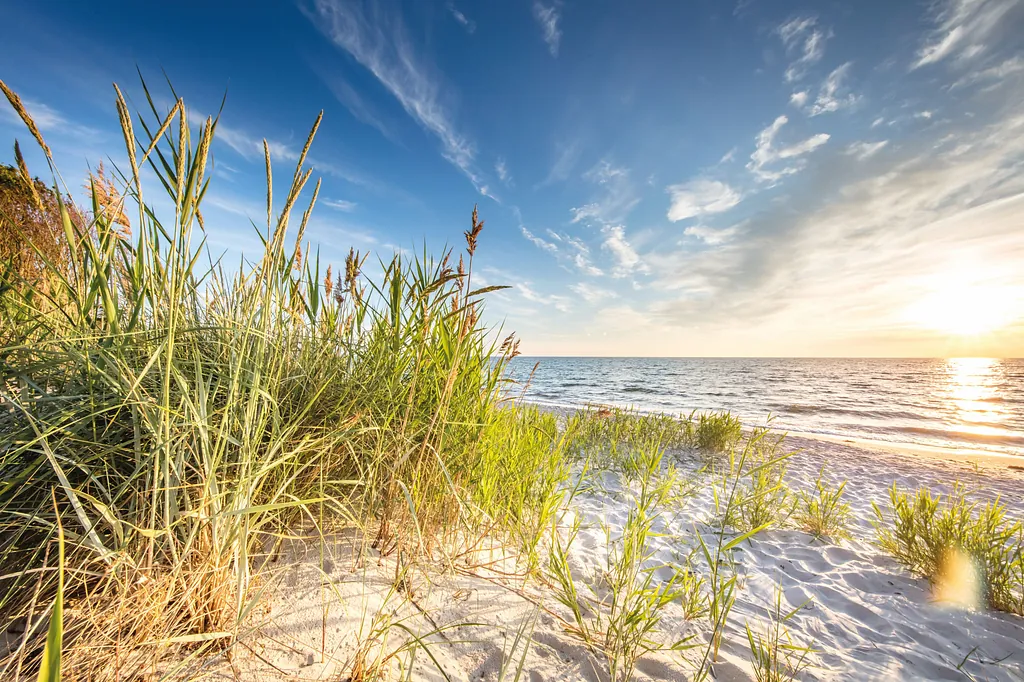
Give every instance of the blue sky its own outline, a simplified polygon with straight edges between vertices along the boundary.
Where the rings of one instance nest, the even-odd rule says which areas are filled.
[[[390,254],[394,249],[459,243],[475,203],[486,221],[476,271],[487,283],[516,285],[491,300],[488,316],[519,332],[527,353],[574,355],[1022,355],[1024,332],[1024,0],[804,2],[627,2],[623,0],[422,1],[311,0],[271,3],[0,2],[7,46],[0,58],[0,77],[19,92],[42,127],[68,183],[76,186],[90,165],[124,159],[110,84],[118,81],[138,107],[143,104],[136,66],[169,104],[160,69],[166,72],[198,121],[228,97],[213,150],[216,175],[205,210],[211,247],[232,262],[259,243],[249,222],[265,215],[261,139],[269,140],[279,178],[285,178],[319,110],[325,118],[310,158],[324,184],[309,234],[326,261],[340,262],[350,246]],[[7,109],[2,110],[0,136],[30,139]],[[45,167],[39,154],[27,156],[36,171]]]

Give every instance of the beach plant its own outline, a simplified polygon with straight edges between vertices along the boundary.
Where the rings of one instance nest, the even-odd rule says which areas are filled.
[[[980,590],[977,602],[998,610],[1024,615],[1024,525],[1007,517],[1006,508],[997,498],[983,505],[968,499],[962,486],[956,484],[944,499],[924,488],[912,493],[900,490],[894,483],[889,492],[889,506],[885,511],[873,502],[878,545],[911,571],[937,586],[953,578],[959,579],[967,590]],[[965,571],[949,570],[965,562]]]
[[[740,420],[728,412],[707,412],[698,415],[694,429],[694,445],[700,450],[709,455],[726,452],[742,439],[742,426]]]
[[[580,530],[580,522],[576,520],[564,543],[553,526],[549,572],[556,598],[570,613],[567,631],[577,637],[596,655],[606,659],[610,680],[632,680],[637,661],[644,655],[653,651],[683,651],[691,647],[690,636],[674,642],[662,641],[658,631],[664,609],[684,596],[679,582],[685,576],[677,570],[668,580],[659,580],[657,575],[659,567],[648,541],[654,536],[653,526],[661,514],[660,509],[670,488],[657,480],[664,452],[653,446],[642,456],[642,476],[620,538],[612,541],[603,578],[597,586],[589,585],[590,594],[581,594],[574,581],[568,556],[569,548]]]
[[[766,529],[783,526],[794,510],[793,496],[785,480],[788,461],[792,453],[781,453],[782,439],[774,435],[765,428],[754,429],[742,452],[729,452],[727,469],[721,473],[714,500],[716,513],[722,524],[741,532]],[[733,490],[733,495],[726,501],[723,494],[724,490]]]
[[[679,597],[679,602],[685,619],[690,620],[698,619],[706,615],[710,607],[710,600],[707,581],[694,566],[691,557],[687,557],[684,565],[678,568],[677,582]]]
[[[710,540],[696,527],[694,534],[698,543],[699,554],[707,568],[706,578],[709,596],[707,613],[710,629],[706,643],[693,663],[693,679],[698,682],[708,679],[712,675],[732,609],[735,603],[739,587],[734,552],[742,543],[747,542],[771,524],[753,527],[741,532],[735,531],[743,518],[738,510],[742,499],[750,493],[743,479],[752,473],[756,475],[758,467],[771,467],[781,458],[774,453],[781,441],[777,439],[765,441],[770,435],[767,429],[754,429],[746,440],[743,449],[730,455],[730,467],[714,490],[715,518],[710,525],[712,529]],[[760,458],[761,462],[752,468],[747,467],[747,458]]]
[[[813,645],[795,644],[786,625],[801,610],[808,604],[810,600],[785,613],[782,606],[782,588],[776,585],[769,625],[762,631],[753,630],[748,622],[745,627],[755,679],[759,682],[790,682],[811,664],[809,658],[814,651]]]
[[[849,537],[848,525],[851,514],[850,506],[843,499],[846,481],[841,482],[837,487],[831,487],[825,481],[824,466],[816,479],[814,492],[801,491],[798,495],[799,502],[794,514],[794,520],[800,528],[816,538],[823,538],[838,541]]]
[[[85,679],[106,679],[149,666],[184,646],[193,662],[203,652],[228,647],[253,608],[258,572],[270,538],[297,521],[331,515],[359,527],[382,552],[410,561],[493,531],[531,547],[552,511],[563,466],[548,420],[502,407],[505,366],[518,352],[515,338],[483,326],[483,301],[494,288],[474,285],[473,263],[484,225],[474,209],[462,249],[382,256],[370,278],[367,255],[350,250],[338,275],[304,239],[320,188],[306,162],[321,120],[318,115],[285,183],[275,182],[270,147],[265,145],[267,222],[252,233],[259,246],[233,267],[224,264],[208,249],[203,206],[213,177],[210,166],[219,117],[189,122],[187,106],[172,89],[163,109],[142,83],[144,111],[132,112],[119,88],[114,93],[128,164],[105,177],[94,173],[86,189],[90,206],[80,221],[40,131],[19,98],[0,82],[9,102],[41,149],[50,173],[53,209],[41,214],[64,248],[58,255],[33,247],[37,264],[30,277],[7,268],[0,292],[0,627],[35,621],[41,604],[52,604],[59,591],[77,607],[64,611],[64,672]],[[44,635],[32,629],[31,641],[0,658],[0,677],[41,664]],[[66,536],[64,583],[45,561],[62,525]],[[0,223],[20,228],[25,221],[5,208]],[[20,176],[30,177],[19,154]]]

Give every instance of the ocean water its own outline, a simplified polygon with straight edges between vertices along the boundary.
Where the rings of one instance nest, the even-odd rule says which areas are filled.
[[[596,403],[669,413],[688,413],[694,410],[729,410],[749,425],[762,424],[771,415],[773,425],[789,431],[947,448],[991,451],[1024,457],[1024,361],[974,358],[930,359],[577,358],[518,358],[511,363],[510,376],[525,385],[524,400],[544,405],[571,408]]]

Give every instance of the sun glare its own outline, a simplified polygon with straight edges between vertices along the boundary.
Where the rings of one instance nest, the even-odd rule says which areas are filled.
[[[961,273],[934,279],[930,292],[907,310],[907,318],[916,325],[947,334],[961,336],[974,336],[993,332],[1012,324],[1021,314],[1021,295],[1017,287],[980,282],[978,277]]]

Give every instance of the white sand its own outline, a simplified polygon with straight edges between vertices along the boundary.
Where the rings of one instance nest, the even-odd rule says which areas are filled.
[[[873,544],[871,500],[883,505],[892,482],[909,489],[925,486],[944,493],[958,479],[981,501],[999,495],[1013,518],[1024,518],[1024,475],[1014,470],[867,450],[840,443],[792,437],[786,443],[799,451],[790,462],[789,484],[797,489],[811,486],[824,462],[830,477],[849,480],[846,496],[853,509],[852,538],[838,545],[815,541],[804,533],[791,529],[763,532],[736,552],[742,584],[715,672],[718,680],[753,680],[744,626],[748,622],[756,629],[767,624],[777,584],[783,591],[785,608],[812,601],[787,624],[795,643],[812,643],[819,651],[801,680],[1024,680],[1024,618],[994,612],[965,610],[931,602],[927,583],[912,577]],[[418,575],[412,585],[413,600],[385,599],[394,575],[393,558],[381,558],[371,551],[362,567],[353,564],[353,536],[340,534],[326,543],[290,541],[267,579],[263,605],[251,618],[253,625],[229,663],[211,660],[204,670],[222,679],[267,680],[345,679],[361,626],[365,632],[373,612],[384,607],[413,632],[424,633],[459,625],[427,637],[432,652],[450,680],[496,680],[521,623],[535,621],[523,679],[532,682],[606,679],[605,665],[562,629],[557,616],[566,614],[546,588],[501,575],[515,570],[508,559],[489,568],[468,566],[486,558],[457,562],[455,573],[437,565],[430,583]],[[616,538],[628,515],[629,495],[616,474],[603,474],[601,488],[577,495],[570,512],[579,516],[584,526],[570,554],[580,592],[596,580],[607,556],[606,530]],[[712,501],[710,486],[704,486],[680,508],[665,511],[656,530],[665,534],[652,544],[659,561],[676,562],[694,546],[694,525],[709,518]],[[690,677],[680,655],[659,653],[641,659],[635,679],[679,680]],[[706,619],[685,622],[677,605],[667,607],[662,625],[667,640],[706,630]],[[433,661],[420,649],[415,658],[414,680],[444,680]],[[404,638],[396,628],[386,646],[393,648]],[[503,679],[514,680],[514,663]]]

